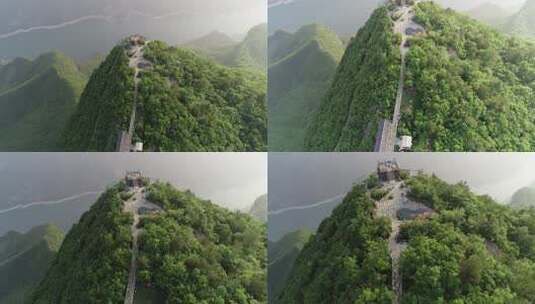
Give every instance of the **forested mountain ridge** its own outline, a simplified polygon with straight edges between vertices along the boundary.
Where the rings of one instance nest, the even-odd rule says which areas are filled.
[[[87,79],[85,75],[80,71],[73,60],[58,52],[54,52],[41,55],[33,61],[20,58],[14,60],[7,64],[0,67],[0,150],[5,151],[54,151],[61,150],[61,133],[75,109]]]
[[[132,216],[123,212],[123,202],[120,196],[122,187],[118,185],[109,189],[99,197],[97,201],[68,232],[58,253],[46,275],[34,292],[29,303],[79,303],[82,298],[84,303],[122,303],[127,283],[130,254],[130,243],[132,239],[130,232],[130,226],[132,222]]]
[[[432,2],[426,1],[413,5],[414,22],[424,28],[423,32],[406,31],[410,37],[407,43],[406,69],[401,106],[401,118],[396,136],[413,136],[413,151],[533,151],[535,143],[533,113],[533,87],[535,64],[531,60],[535,53],[535,45],[527,41],[500,33],[487,26],[451,9],[444,9]],[[388,7],[380,7],[350,44],[339,67],[330,91],[323,100],[319,113],[309,129],[306,144],[307,150],[333,151],[373,151],[379,120],[392,117],[396,86],[400,83],[399,68],[399,40],[392,33],[392,19],[396,17],[396,13],[388,14]],[[382,36],[391,36],[390,42],[376,50],[368,45],[367,50],[374,50],[372,54],[358,53],[363,47],[365,39],[378,39]],[[369,29],[378,20],[382,20],[383,28],[371,33]],[[382,73],[371,71],[363,75],[357,75],[371,66]],[[373,54],[381,54],[379,58],[372,58]]]
[[[168,184],[158,182],[152,183],[145,178],[142,188],[131,188],[123,181],[107,189],[92,207],[69,232],[47,274],[32,296],[30,303],[124,303],[127,287],[134,286],[134,302],[163,303],[267,303],[266,282],[266,248],[265,225],[245,214],[230,211],[198,198],[189,191],[180,191]],[[130,208],[136,204],[141,204],[134,211]],[[132,273],[136,274],[131,282]],[[131,262],[138,266],[133,268]]]
[[[400,38],[393,33],[393,25],[387,6],[381,6],[372,15],[368,21],[351,40],[339,65],[329,90],[322,100],[318,110],[308,128],[305,137],[305,149],[309,151],[371,151],[380,119],[392,116],[400,72],[400,62],[401,56],[399,48]]]
[[[134,97],[136,101],[133,140],[143,142],[147,151],[265,151],[267,145],[265,96],[266,92],[266,76],[259,73],[223,67],[211,61],[200,57],[191,51],[167,46],[164,42],[152,41],[144,45],[143,56],[147,62],[139,72],[137,90],[134,81],[134,69],[129,67],[130,62],[125,49],[125,42],[114,48],[103,63],[94,72],[82,96],[78,107],[63,135],[65,149],[69,151],[115,151],[120,131],[128,130],[134,105]]]
[[[0,303],[4,304],[15,303],[25,303],[31,295],[33,290],[44,276],[58,251],[64,236],[62,232],[56,226],[50,225],[44,225],[33,228],[26,233],[10,232],[0,238],[0,272],[3,274],[0,277]]]
[[[140,259],[140,281],[165,296],[166,303],[249,303],[254,304],[267,303],[267,292],[266,287],[267,273],[266,269],[267,255],[266,226],[250,216],[237,212],[231,212],[208,201],[201,200],[190,192],[178,191],[168,184],[155,183],[149,189],[148,200],[163,207],[166,211],[160,216],[148,218],[141,223],[146,232],[141,236]]]
[[[305,25],[293,34],[283,31],[278,31],[269,37],[269,47],[268,51],[269,63],[268,75],[270,80],[268,87],[269,121],[269,143],[271,151],[301,151],[304,147],[304,133],[313,113],[318,109],[321,98],[327,90],[343,53],[344,46],[338,36],[331,30],[324,26],[317,24]]]
[[[406,207],[415,201],[426,206],[420,215],[404,219],[395,242],[403,248],[398,264],[402,289],[399,293],[401,303],[530,303],[534,302],[535,280],[535,210],[518,210],[501,205],[489,197],[473,194],[465,183],[448,184],[435,176],[420,173],[403,178],[401,190],[407,193],[401,200],[409,200],[401,205]],[[394,198],[389,184],[377,188],[376,177],[372,176],[367,182],[355,186],[329,218],[324,220],[317,232],[305,246],[298,257],[287,284],[276,303],[391,303],[395,292],[392,288],[393,267],[389,253],[388,235],[392,233],[391,219],[379,215],[380,204]],[[399,211],[395,216],[399,219],[408,215]]]
[[[415,151],[533,151],[535,147],[533,112],[535,63],[531,60],[535,54],[535,44],[501,34],[484,25],[458,14],[451,10],[445,10],[432,3],[420,3],[416,9],[416,20],[425,27],[428,34],[412,41],[412,45],[407,62],[408,77],[406,89],[409,93],[402,113],[400,135],[412,135]]]

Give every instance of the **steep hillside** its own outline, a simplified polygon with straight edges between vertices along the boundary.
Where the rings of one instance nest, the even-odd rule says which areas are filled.
[[[379,122],[383,118],[392,116],[400,72],[400,52],[399,48],[400,40],[393,32],[393,24],[387,8],[383,6],[376,10],[365,25],[350,42],[338,67],[331,86],[321,102],[318,112],[307,130],[305,140],[305,149],[312,151],[368,151],[372,150]]]
[[[291,303],[295,304],[304,303],[392,303],[392,292],[390,288],[390,278],[391,268],[387,240],[390,233],[390,221],[379,218],[373,218],[374,202],[367,196],[365,187],[359,184],[345,198],[342,204],[335,209],[330,217],[324,220],[316,233],[306,244],[297,258],[284,287],[276,303]]]
[[[19,58],[0,68],[0,151],[52,151],[61,150],[61,133],[75,108],[86,81],[86,77],[79,71],[75,63],[69,58],[59,53],[50,53],[42,55],[33,61]]]
[[[340,66],[330,91],[323,101],[317,118],[309,129],[306,143],[309,150],[332,151],[373,151],[379,120],[392,118],[395,104],[400,106],[399,125],[395,131],[397,136],[412,136],[413,142],[412,151],[533,151],[535,147],[535,125],[532,118],[535,63],[531,60],[535,53],[535,44],[501,34],[487,26],[450,9],[444,9],[431,2],[422,2],[408,10],[411,25],[401,31],[408,40],[401,48],[405,55],[405,65],[399,63],[399,52],[388,46],[401,44],[392,34],[392,22],[404,8],[398,8],[389,16],[387,8],[379,8],[350,45]],[[364,43],[356,43],[366,39],[389,42],[379,49],[371,45],[364,49],[373,54],[361,55],[357,51]],[[373,32],[368,29],[382,19],[382,28]],[[396,33],[405,21],[404,17],[396,21]],[[402,77],[393,71],[399,71],[400,66],[404,67]],[[385,41],[381,36],[392,37]],[[400,88],[396,97],[396,88]]]
[[[22,234],[15,232],[11,232],[0,238],[0,273],[3,273],[0,277],[0,303],[4,304],[13,303],[24,303],[29,297],[33,290],[44,276],[51,263],[58,251],[63,239],[63,232],[53,225],[46,225],[33,228],[29,232]]]
[[[250,215],[260,221],[264,223],[268,222],[267,221],[268,213],[267,209],[268,205],[268,198],[267,194],[266,194],[257,198],[251,207],[251,208],[248,213]]]
[[[268,268],[268,285],[269,303],[277,303],[278,296],[286,284],[286,280],[291,270],[298,255],[310,238],[312,233],[306,230],[300,230],[286,234],[283,238],[276,242],[268,244],[268,259],[270,262]]]
[[[521,189],[520,189],[514,193],[510,203],[511,207],[518,208],[531,207],[535,207],[535,188],[526,187]]]
[[[507,33],[515,35],[523,36],[531,38],[535,38],[535,20],[532,18],[535,14],[535,0],[527,0],[521,10],[509,18],[504,25],[504,29]]]
[[[404,105],[400,134],[413,136],[416,151],[533,151],[535,147],[533,112],[533,94],[535,75],[535,63],[531,60],[535,52],[535,45],[500,34],[486,26],[466,18],[450,10],[445,10],[431,3],[421,3],[416,10],[416,20],[425,27],[428,34],[414,40],[408,58],[408,78],[405,90],[409,92]]]
[[[69,232],[52,266],[35,292],[30,303],[124,303],[126,298],[139,303],[266,303],[266,249],[265,226],[248,215],[230,212],[207,201],[201,200],[188,191],[178,191],[169,184],[157,183],[152,184],[144,178],[139,188],[129,188],[124,181],[108,189]]]
[[[114,49],[92,76],[81,98],[76,112],[65,130],[63,138],[67,151],[116,151],[120,131],[129,131],[132,125],[132,142],[142,141],[146,151],[265,151],[267,143],[265,106],[266,78],[262,74],[226,68],[200,57],[189,51],[168,46],[161,42],[153,41],[142,46],[140,60],[137,54],[127,54],[128,40]]]
[[[450,185],[436,177],[420,173],[383,185],[368,183],[355,186],[331,217],[326,219],[298,256],[288,281],[279,299],[279,303],[392,303],[393,299],[402,303],[530,303],[534,302],[535,282],[535,210],[517,210],[500,205],[489,197],[476,195],[463,183]]]
[[[132,221],[132,216],[123,212],[123,202],[120,196],[121,186],[114,186],[106,191],[89,210],[83,215],[78,223],[74,225],[65,238],[57,256],[33,295],[30,303],[79,303],[82,298],[84,303],[122,303],[127,283],[130,254],[130,243],[132,239],[130,228]]]
[[[268,86],[269,122],[269,143],[271,151],[302,151],[304,144],[304,134],[312,115],[318,108],[321,98],[327,90],[343,53],[344,46],[336,34],[326,27],[316,24],[301,27],[295,34],[282,31],[278,31],[269,38],[269,66],[268,73],[270,81]]]
[[[162,184],[154,184],[149,189],[148,199],[167,210],[163,215],[143,220],[141,225],[146,232],[141,235],[139,280],[144,286],[148,286],[164,295],[166,303],[267,303],[266,278],[266,246],[265,226],[247,215],[230,212],[209,202],[198,199],[190,192],[181,192],[168,185]]]
[[[267,24],[260,24],[249,30],[244,40],[238,43],[234,42],[227,35],[217,32],[213,32],[208,35],[184,45],[186,47],[192,48],[201,54],[225,66],[232,67],[250,69],[264,74],[267,66],[267,56],[266,52],[267,46]]]

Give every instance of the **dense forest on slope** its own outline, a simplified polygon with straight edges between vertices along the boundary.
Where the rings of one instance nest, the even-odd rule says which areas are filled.
[[[239,43],[234,42],[231,38],[224,34],[219,32],[213,32],[201,38],[186,44],[184,46],[197,50],[200,54],[204,55],[225,66],[232,67],[250,69],[263,73],[265,73],[267,65],[267,24],[260,24],[249,30],[245,38]]]
[[[413,136],[413,151],[533,151],[535,147],[533,112],[535,69],[535,45],[529,41],[499,33],[485,25],[450,9],[444,9],[432,2],[422,2],[414,7],[416,16],[414,20],[425,28],[425,33],[412,37],[409,42],[410,50],[407,56],[407,69],[401,119],[398,136],[406,135]],[[399,77],[399,54],[397,46],[400,41],[392,33],[392,22],[386,7],[380,7],[373,15],[368,22],[351,41],[342,60],[330,90],[324,98],[317,116],[307,131],[306,149],[318,151],[372,151],[379,119],[391,117],[395,95],[395,87]],[[530,7],[528,2],[523,11]]]
[[[335,33],[322,25],[314,24],[304,26],[294,33],[290,33],[283,31],[278,31],[269,37],[269,48],[268,52],[269,66],[268,72],[269,78],[268,90],[269,118],[269,143],[271,151],[302,151],[304,147],[304,139],[306,128],[319,105],[329,86],[338,64],[343,54],[343,44]]]
[[[243,70],[226,68],[196,55],[190,51],[167,46],[163,42],[153,41],[144,48],[144,57],[152,63],[154,67],[141,71],[134,138],[143,142],[147,151],[265,151],[267,146],[265,97],[266,93],[266,77],[262,74]],[[117,46],[104,62],[93,74],[81,98],[79,106],[64,134],[66,149],[70,151],[111,151],[115,149],[119,131],[128,129],[134,94],[134,71],[128,67],[128,59],[122,46]]]
[[[403,303],[533,303],[535,296],[535,210],[516,210],[500,205],[487,196],[477,196],[463,183],[450,185],[433,176],[420,175],[409,180],[410,197],[436,210],[439,214],[428,220],[416,220],[402,227],[401,234],[409,243],[408,249],[402,254],[401,267],[404,292]]]
[[[74,111],[80,95],[86,82],[86,76],[80,72],[73,60],[59,53],[46,53],[31,61],[20,58],[0,67],[0,151],[52,151],[61,150],[61,134],[70,116]]]
[[[122,46],[117,46],[110,53],[100,66],[94,71],[82,95],[78,106],[63,134],[64,146],[67,151],[115,151],[118,134],[122,130],[127,130],[133,102],[134,81],[133,72],[128,65],[128,58]]]
[[[0,304],[23,303],[28,300],[34,289],[39,283],[44,276],[58,251],[64,236],[62,231],[54,225],[46,225],[33,228],[25,234],[14,232],[10,232],[0,238],[0,274]]]
[[[400,38],[394,34],[392,28],[393,24],[386,7],[382,6],[374,12],[364,27],[360,29],[356,36],[352,38],[338,67],[331,86],[323,100],[315,117],[307,131],[305,139],[305,149],[312,151],[368,151],[372,150],[375,137],[379,122],[383,118],[392,116],[399,77],[401,56],[399,50]]]
[[[433,215],[417,217],[402,223],[398,241],[405,243],[406,249],[401,253],[400,268],[403,290],[400,303],[467,303],[526,304],[535,302],[535,209],[514,209],[496,202],[491,197],[473,194],[465,183],[448,184],[437,177],[420,173],[407,178],[404,183],[408,191],[407,198],[414,202],[419,202],[435,211]],[[375,216],[373,196],[385,188],[377,188],[375,180],[371,178],[363,184],[355,186],[330,217],[324,220],[319,229],[300,253],[280,297],[274,303],[391,303],[391,261],[386,240],[391,232],[390,219]],[[385,195],[384,191],[375,198]]]
[[[407,61],[407,78],[405,89],[408,96],[404,101],[399,135],[413,135],[413,149],[417,151],[533,151],[535,147],[535,125],[533,120],[535,79],[535,45],[521,40],[503,35],[480,23],[449,10],[445,10],[430,2],[423,2],[416,7],[416,21],[426,28],[426,35],[413,39]]]
[[[286,284],[277,302],[290,304],[309,303],[349,303],[353,304],[376,303],[392,303],[392,294],[390,281],[391,265],[387,240],[391,231],[390,220],[382,218],[376,219],[372,216],[374,212],[374,201],[368,197],[366,186],[362,184],[354,187],[347,195],[342,204],[335,208],[331,216],[323,221],[317,232],[304,247],[297,259]]]
[[[289,233],[279,240],[275,242],[270,242],[268,246],[268,259],[269,263],[268,270],[268,287],[269,303],[277,303],[277,301],[281,291],[284,287],[289,274],[297,257],[310,238],[312,234],[309,230],[298,230]]]
[[[166,303],[267,303],[266,280],[266,235],[265,226],[248,215],[228,211],[209,202],[200,200],[189,191],[183,192],[177,190],[168,184],[156,183],[149,187],[148,200],[164,208],[166,213],[144,219],[141,224],[145,231],[140,239],[139,279],[143,285],[155,290]]]
[[[129,263],[131,254],[130,245],[132,239],[130,228],[132,221],[132,216],[123,212],[123,201],[120,196],[122,189],[120,184],[107,190],[88,211],[81,218],[78,224],[74,225],[67,235],[51,267],[33,295],[30,303],[106,303],[123,303],[127,283]]]

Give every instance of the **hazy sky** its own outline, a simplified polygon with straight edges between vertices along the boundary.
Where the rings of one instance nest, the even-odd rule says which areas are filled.
[[[505,8],[519,8],[527,0],[472,0],[468,1],[464,0],[437,0],[436,2],[440,3],[441,5],[450,7],[461,10],[468,10],[476,7],[486,2],[495,4]]]
[[[368,19],[371,14],[378,6],[383,4],[386,0],[295,0],[281,5],[271,6],[269,10],[269,29],[270,33],[280,29],[284,29],[292,32],[304,25],[312,23],[319,23],[328,26],[340,35],[345,36],[353,36],[357,31]],[[467,11],[486,2],[497,4],[507,9],[509,13],[517,11],[526,0],[437,0],[436,2],[444,6],[453,8],[459,11]]]
[[[0,235],[11,229],[24,230],[36,225],[52,221],[65,228],[70,226],[74,220],[94,202],[98,192],[122,178],[127,170],[142,170],[146,176],[168,182],[183,190],[189,189],[204,199],[209,199],[219,205],[232,209],[241,209],[248,208],[258,196],[267,193],[267,157],[265,153],[149,153],[135,154],[99,153],[0,153]],[[71,217],[64,221],[61,217]]]
[[[290,206],[303,206],[331,198],[350,189],[353,182],[359,180],[375,171],[378,160],[395,157],[403,167],[411,169],[422,169],[428,173],[434,173],[448,182],[466,181],[477,193],[488,194],[500,201],[507,201],[515,191],[524,186],[531,185],[535,182],[535,155],[529,154],[515,153],[511,154],[475,153],[470,154],[444,153],[422,153],[400,154],[392,156],[381,155],[373,153],[321,153],[301,154],[269,153],[269,187],[270,211],[276,210]]]

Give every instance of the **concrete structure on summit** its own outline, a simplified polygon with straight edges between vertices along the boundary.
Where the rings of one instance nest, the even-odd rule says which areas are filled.
[[[382,161],[378,163],[377,172],[379,180],[384,183],[389,182],[397,181],[401,180],[401,170],[399,165],[396,160],[389,160],[385,161]]]
[[[126,174],[125,178],[125,182],[128,187],[133,188],[140,188],[144,186],[144,178],[141,171],[128,171]]]

